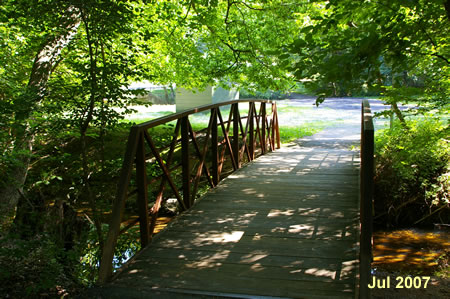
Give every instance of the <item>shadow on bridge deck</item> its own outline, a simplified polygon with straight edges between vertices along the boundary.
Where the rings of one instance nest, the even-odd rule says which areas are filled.
[[[112,282],[99,289],[92,290],[90,297],[117,298],[189,298],[193,297],[262,298],[269,297],[286,298],[355,297],[358,270],[359,188],[358,182],[359,152],[350,150],[351,144],[359,142],[359,126],[348,126],[328,129],[311,137],[303,139],[283,147],[278,151],[263,156],[231,175],[205,196],[190,210],[177,217],[166,230],[156,236],[150,246],[140,252]]]

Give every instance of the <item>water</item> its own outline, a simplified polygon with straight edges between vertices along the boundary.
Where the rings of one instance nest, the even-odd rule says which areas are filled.
[[[445,254],[450,252],[450,234],[448,231],[438,230],[433,231],[413,228],[414,229],[406,229],[390,231],[379,231],[374,233],[373,238],[373,252],[372,275],[378,271],[399,272],[405,274],[416,274],[431,275],[438,271],[447,264],[448,269],[448,258]]]

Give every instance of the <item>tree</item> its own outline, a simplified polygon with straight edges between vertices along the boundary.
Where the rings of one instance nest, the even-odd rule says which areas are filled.
[[[8,78],[2,85],[2,115],[6,120],[3,126],[12,128],[5,138],[7,146],[3,148],[3,160],[1,164],[8,176],[2,179],[1,194],[3,215],[10,215],[1,222],[10,220],[22,192],[22,187],[26,179],[36,130],[51,119],[55,125],[69,113],[72,125],[76,122],[83,140],[92,122],[104,127],[107,119],[112,124],[119,116],[112,106],[126,106],[126,86],[133,80],[146,79],[158,83],[175,83],[189,87],[201,87],[214,81],[238,83],[251,88],[287,88],[292,81],[285,74],[282,68],[276,67],[278,59],[274,52],[279,45],[292,41],[292,34],[281,34],[295,31],[295,19],[290,16],[296,6],[279,0],[248,3],[244,1],[213,1],[206,4],[201,1],[190,1],[149,3],[144,1],[100,1],[78,0],[61,2],[47,0],[30,4],[24,1],[6,1],[2,13],[2,28],[10,32],[5,40],[10,47],[5,49],[5,67],[0,71]],[[20,45],[24,56],[20,59],[8,53]],[[12,31],[20,33],[20,40],[14,37]]]
[[[448,113],[450,92],[449,63],[450,56],[449,39],[449,13],[450,1],[425,1],[421,0],[403,1],[356,1],[338,0],[334,1],[314,1],[314,5],[305,5],[303,13],[298,15],[300,33],[296,40],[279,56],[291,65],[292,74],[317,94],[317,103],[322,102],[326,96],[338,96],[369,93],[382,94],[384,101],[393,108],[384,114],[395,113],[402,127],[394,125],[377,139],[375,187],[375,209],[384,225],[415,225],[431,221],[445,221],[449,206],[448,201],[449,184],[448,177],[448,126],[434,119],[422,118],[420,122],[406,117],[408,112],[403,112],[398,108],[399,103],[414,102],[417,106],[408,113],[422,113],[435,110],[441,113]]]
[[[67,46],[75,34],[80,24],[79,13],[74,6],[65,4],[55,6],[48,3],[37,3],[33,5],[29,5],[28,1],[9,1],[5,5],[1,16],[3,20],[13,17],[15,21],[9,27],[11,31],[5,30],[8,35],[5,41],[11,46],[6,50],[11,50],[17,46],[17,42],[11,32],[18,30],[23,39],[26,33],[32,35],[31,42],[22,44],[36,51],[32,65],[30,61],[30,54],[25,51],[25,60],[21,61],[31,67],[26,86],[22,86],[25,74],[21,70],[21,66],[16,62],[6,61],[6,67],[1,71],[8,77],[3,83],[1,95],[4,99],[2,115],[10,118],[6,120],[6,124],[11,126],[7,138],[7,145],[1,149],[9,165],[5,172],[9,176],[0,180],[0,210],[2,217],[0,224],[4,224],[9,222],[8,218],[12,217],[22,192],[22,186],[26,179],[33,139],[33,112],[39,109],[46,92],[47,83],[51,73],[58,63],[62,49]],[[27,14],[34,15],[41,13],[47,18],[40,25],[38,19],[32,19],[30,24],[25,19]],[[53,31],[45,31],[45,35],[39,36],[39,30],[52,25]],[[7,91],[9,87],[13,89],[14,95]],[[6,57],[17,58],[9,53]],[[7,28],[4,24],[1,28]],[[7,72],[13,72],[12,76]]]
[[[163,84],[175,83],[189,87],[201,87],[212,82],[241,84],[246,87],[268,89],[288,88],[292,81],[278,64],[277,48],[292,41],[293,33],[297,29],[292,14],[297,6],[279,0],[254,2],[236,1],[129,1],[106,0],[34,1],[3,1],[0,11],[0,33],[1,37],[0,58],[0,128],[1,151],[0,170],[5,174],[0,180],[1,222],[10,225],[15,215],[13,232],[18,232],[21,239],[39,243],[45,238],[48,242],[42,245],[42,252],[51,247],[52,253],[44,256],[58,255],[55,268],[72,268],[74,261],[80,261],[84,249],[72,252],[81,237],[63,232],[92,222],[95,229],[89,230],[89,250],[93,250],[89,282],[95,281],[95,272],[101,252],[105,218],[102,214],[109,200],[103,187],[111,189],[112,181],[100,187],[97,181],[107,166],[101,146],[93,149],[92,143],[103,139],[107,131],[114,131],[123,114],[129,112],[128,106],[133,92],[127,88],[131,82],[144,79]],[[81,225],[76,212],[77,204],[88,201],[91,214]],[[56,161],[58,165],[49,171],[35,167],[44,164]],[[63,150],[71,145],[76,146],[76,151],[68,153]],[[45,154],[36,150],[44,148]],[[96,240],[91,239],[95,230]],[[120,113],[117,108],[125,108]]]
[[[449,93],[449,1],[356,1],[338,0],[336,1],[313,1],[312,5],[304,5],[304,12],[298,15],[300,34],[290,46],[279,57],[291,64],[291,70],[297,80],[301,80],[318,95],[319,103],[325,96],[336,95],[340,96],[370,91],[383,92],[388,103],[392,104],[397,115],[403,119],[396,102],[418,101],[428,109],[445,107]]]

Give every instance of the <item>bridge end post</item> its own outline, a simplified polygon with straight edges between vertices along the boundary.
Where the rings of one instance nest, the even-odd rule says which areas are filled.
[[[360,179],[360,197],[361,201],[360,206],[360,224],[361,228],[360,241],[360,279],[359,298],[370,298],[370,290],[368,286],[370,279],[371,272],[372,250],[373,214],[373,192],[374,162],[374,132],[373,121],[369,103],[366,99],[362,104],[361,135],[361,156]]]
[[[101,284],[105,283],[110,277],[112,273],[114,253],[117,241],[120,231],[120,226],[127,196],[127,192],[132,170],[132,168],[138,145],[138,140],[140,129],[134,125],[131,129],[127,142],[126,151],[122,167],[115,200],[112,210],[111,218],[107,235],[102,251],[102,255],[100,263],[98,282]]]

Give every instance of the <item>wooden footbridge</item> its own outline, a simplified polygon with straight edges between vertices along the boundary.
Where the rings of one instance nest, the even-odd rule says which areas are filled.
[[[103,298],[314,298],[368,298],[367,284],[370,273],[371,245],[371,186],[373,167],[373,129],[368,102],[363,102],[361,131],[350,127],[336,128],[280,148],[276,104],[268,101],[252,101],[246,102],[235,101],[227,103],[208,106],[176,114],[135,126],[131,130],[116,200],[100,269],[100,281],[104,284],[92,293]],[[118,236],[133,224],[121,226],[127,201],[135,202],[139,216],[136,221],[140,224],[142,250],[120,270],[112,275],[114,250]],[[162,232],[153,236],[159,209],[166,198],[176,198],[183,212]],[[173,138],[157,148],[152,128],[173,123]],[[189,122],[194,113],[210,118],[206,128],[195,131]],[[197,193],[205,184],[214,187],[199,199]],[[361,135],[361,152],[350,150],[350,145],[358,140]],[[229,109],[228,119],[223,119],[222,114]]]

